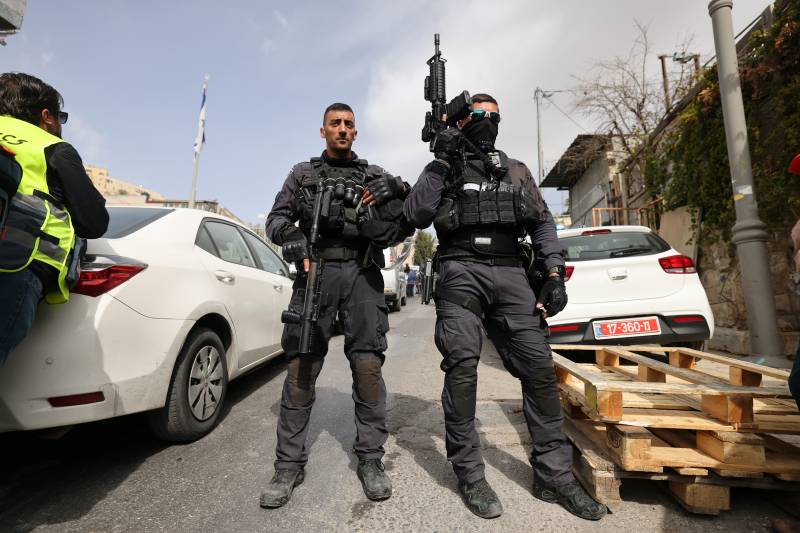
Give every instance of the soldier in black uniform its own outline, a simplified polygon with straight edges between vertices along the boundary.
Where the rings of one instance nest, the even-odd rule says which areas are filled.
[[[434,340],[443,357],[441,368],[445,373],[442,401],[445,417],[447,454],[459,480],[460,491],[469,509],[480,517],[491,518],[501,515],[503,506],[485,479],[479,439],[475,426],[477,371],[484,329],[497,348],[506,369],[521,381],[524,415],[534,443],[530,459],[534,474],[533,495],[540,499],[561,504],[569,511],[583,518],[595,520],[605,515],[606,507],[594,501],[576,481],[571,470],[572,450],[562,431],[562,414],[551,352],[545,338],[546,318],[560,312],[567,302],[564,280],[564,262],[553,219],[526,166],[494,148],[500,118],[497,100],[486,94],[473,95],[471,114],[457,126],[440,132],[434,143],[436,159],[427,165],[404,203],[405,216],[419,229],[434,223],[438,239],[438,285],[435,293],[437,317]],[[548,272],[538,295],[533,293],[520,257],[518,241],[528,233],[537,256],[543,258]],[[465,136],[477,150],[463,149]],[[478,151],[488,156],[480,159]]]
[[[320,372],[337,316],[343,325],[345,340],[344,350],[352,371],[357,434],[354,449],[359,459],[357,474],[368,498],[383,501],[391,496],[391,482],[384,472],[382,460],[386,438],[386,391],[381,371],[389,326],[380,268],[383,264],[383,248],[401,241],[415,230],[403,220],[402,199],[408,191],[408,185],[379,167],[358,158],[351,148],[357,134],[353,111],[347,104],[334,103],[325,110],[320,136],[327,142],[321,157],[294,165],[277,197],[266,223],[267,236],[281,247],[284,259],[297,263],[299,274],[295,282],[289,310],[300,313],[305,294],[309,234],[317,183],[322,175],[342,186],[342,194],[335,194],[327,216],[321,222],[320,256],[325,262],[321,280],[322,292],[320,315],[313,334],[311,355],[298,355],[300,325],[285,324],[281,344],[288,360],[288,370],[283,389],[277,432],[275,473],[260,501],[262,507],[275,508],[287,504],[294,488],[303,482],[307,458],[306,439],[310,414],[315,397],[315,381]],[[358,202],[365,192],[369,191],[369,202]]]

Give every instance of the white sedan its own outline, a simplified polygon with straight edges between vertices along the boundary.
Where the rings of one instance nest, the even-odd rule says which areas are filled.
[[[565,309],[554,317],[548,319],[551,343],[567,344],[642,344],[646,343],[671,344],[697,348],[714,334],[714,320],[705,291],[699,279],[692,259],[679,253],[646,226],[610,226],[571,229],[559,231],[558,236],[565,253],[568,303]]]
[[[287,308],[293,286],[287,266],[259,237],[231,219],[200,210],[138,207],[109,207],[110,225],[103,238],[90,241],[81,276],[68,304],[59,306],[40,305],[33,329],[0,370],[0,432],[64,426],[145,411],[156,434],[170,441],[190,441],[205,435],[217,424],[229,381],[281,353],[281,312]]]

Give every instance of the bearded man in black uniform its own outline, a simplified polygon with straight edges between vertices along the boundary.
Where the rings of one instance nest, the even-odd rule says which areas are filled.
[[[468,508],[480,517],[493,518],[503,513],[500,500],[485,479],[479,436],[475,429],[477,371],[484,329],[496,347],[507,370],[521,382],[524,415],[533,440],[533,449],[530,458],[534,475],[533,495],[544,501],[558,503],[583,519],[598,520],[606,513],[606,507],[594,501],[576,481],[571,469],[573,451],[562,430],[562,414],[551,351],[545,337],[546,319],[562,310],[567,302],[564,261],[551,215],[526,166],[494,148],[500,119],[498,102],[486,93],[472,96],[470,114],[455,127],[441,131],[433,143],[436,159],[426,166],[404,203],[405,217],[419,229],[434,223],[438,239],[438,284],[434,295],[436,306],[435,342],[443,357],[441,368],[445,374],[442,400],[445,418],[447,455],[459,480],[459,489]],[[519,244],[526,235],[530,236],[532,247],[545,264],[544,283],[535,295],[520,257]]]
[[[321,156],[294,166],[277,196],[266,223],[267,236],[282,249],[284,260],[297,263],[299,275],[295,281],[289,311],[299,313],[303,306],[308,266],[308,246],[314,200],[323,177],[340,187],[320,225],[319,257],[326,263],[321,275],[321,301],[319,317],[312,334],[311,354],[298,354],[300,324],[285,324],[282,343],[288,363],[277,428],[275,472],[260,501],[262,507],[275,508],[287,504],[294,488],[303,482],[308,454],[306,443],[309,419],[315,396],[315,381],[320,372],[338,314],[344,330],[344,350],[352,370],[356,431],[354,450],[359,459],[357,474],[368,498],[381,501],[390,497],[392,488],[382,462],[386,437],[386,391],[381,372],[389,325],[380,269],[383,265],[383,249],[405,239],[415,230],[402,219],[402,199],[408,191],[408,185],[379,167],[357,157],[351,147],[357,136],[354,114],[348,104],[334,103],[325,110],[320,135],[327,145]],[[360,200],[369,193],[368,201]]]

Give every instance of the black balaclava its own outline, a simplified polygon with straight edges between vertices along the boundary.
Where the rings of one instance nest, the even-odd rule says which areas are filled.
[[[494,145],[498,132],[498,125],[493,122],[487,117],[481,120],[472,120],[464,126],[462,132],[466,138],[470,140],[480,150],[485,153],[494,151]]]

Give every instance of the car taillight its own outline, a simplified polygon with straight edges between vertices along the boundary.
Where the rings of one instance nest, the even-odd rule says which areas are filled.
[[[104,401],[104,394],[100,391],[95,392],[48,398],[48,401],[52,407],[63,407],[81,405],[92,403],[96,403]]]
[[[658,260],[663,270],[668,273],[679,274],[687,274],[696,273],[696,269],[692,259],[683,255],[675,255],[673,256],[663,257]]]
[[[581,324],[568,324],[564,325],[550,326],[549,328],[551,333],[554,332],[574,332],[579,330]]]
[[[566,266],[565,269],[565,277],[564,282],[569,281],[574,271],[574,266]]]
[[[80,277],[78,282],[71,290],[71,292],[88,296],[95,297],[99,296],[127,281],[147,267],[147,264],[91,264],[80,272]]]
[[[687,315],[685,316],[681,316],[669,317],[669,320],[674,323],[688,323],[705,322],[705,317],[698,315]]]
[[[595,230],[587,230],[582,232],[581,235],[589,235],[606,234],[611,233],[611,229],[599,229]]]

